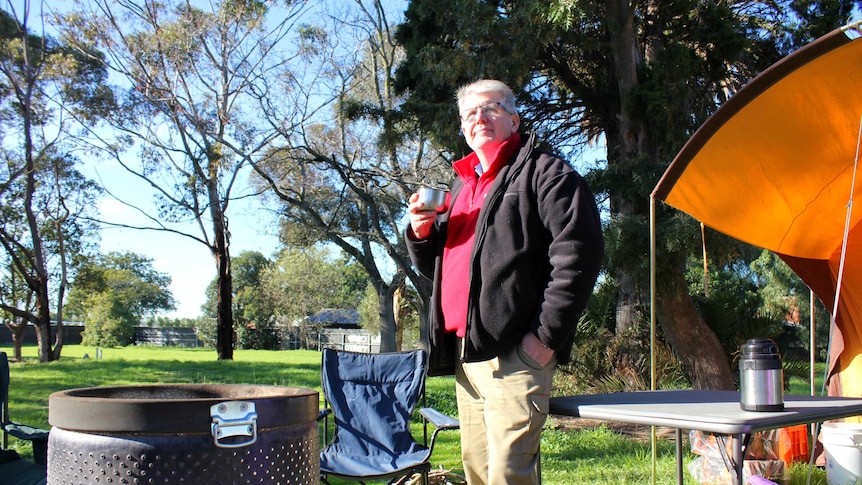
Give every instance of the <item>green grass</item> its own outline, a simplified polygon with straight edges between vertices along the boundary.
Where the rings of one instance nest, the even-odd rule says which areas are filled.
[[[151,383],[236,383],[310,388],[320,391],[320,353],[315,351],[270,351],[236,350],[233,361],[217,361],[215,350],[178,348],[132,347],[103,350],[102,358],[96,360],[94,347],[64,346],[61,360],[39,365],[35,347],[29,346],[23,349],[24,362],[11,362],[10,412],[14,420],[37,426],[48,428],[48,397],[51,393],[74,388]],[[639,440],[614,432],[607,426],[577,431],[558,426],[552,416],[543,435],[542,462],[544,483],[552,485],[593,484],[649,484],[651,475],[652,450],[649,440]],[[459,433],[445,432],[439,435],[433,458],[434,467],[461,473]],[[433,377],[427,381],[428,405],[453,416],[457,415],[452,377]],[[656,484],[671,485],[676,484],[674,443],[668,439],[658,439],[656,454]],[[791,469],[789,485],[806,484],[807,466],[799,463]],[[33,458],[30,445],[10,437],[10,446],[27,458]],[[807,382],[792,383],[791,393],[808,394]],[[825,485],[825,472],[816,469],[811,484]],[[684,467],[693,459],[686,439]],[[685,471],[685,484],[696,484],[695,480]],[[421,439],[421,426],[414,428],[415,437]],[[0,349],[11,355],[11,347],[0,345]]]

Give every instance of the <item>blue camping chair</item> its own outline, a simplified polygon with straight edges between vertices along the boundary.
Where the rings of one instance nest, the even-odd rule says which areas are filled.
[[[320,453],[321,482],[328,484],[329,476],[360,482],[386,480],[400,485],[416,473],[421,474],[422,484],[427,485],[430,468],[430,458],[436,437],[440,431],[459,428],[459,422],[430,408],[422,408],[419,413],[436,428],[428,445],[417,443],[410,431],[411,416],[423,392],[426,373],[426,353],[421,350],[396,353],[368,354],[324,349],[322,356],[322,385],[327,407],[321,413],[321,419],[331,413],[334,417],[335,435]]]

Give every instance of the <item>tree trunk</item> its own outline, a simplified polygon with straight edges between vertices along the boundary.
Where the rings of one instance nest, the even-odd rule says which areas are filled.
[[[232,360],[235,336],[233,325],[232,306],[232,277],[230,269],[230,261],[227,249],[223,243],[214,248],[217,270],[217,348],[218,360]]]
[[[6,321],[6,327],[10,330],[13,346],[13,361],[21,361],[22,357],[22,345],[27,324],[26,320],[15,317],[15,322]]]
[[[57,328],[52,355],[52,360],[59,360],[60,358],[64,341],[63,320],[63,313],[66,284],[68,277],[67,256],[65,242],[62,229],[62,224],[66,219],[65,215],[56,222],[56,227],[58,242],[58,250],[61,270],[59,278],[59,283],[57,293],[56,320],[57,324]],[[59,185],[60,176],[56,169],[55,164],[55,180],[57,184],[57,197],[61,197]]]
[[[396,331],[396,349],[400,352],[403,348],[403,321],[401,307],[402,298],[403,298],[404,285],[403,283],[397,287],[393,293],[392,301],[394,323]]]
[[[621,108],[617,118],[618,122],[617,130],[608,129],[606,134],[608,145],[608,164],[623,167],[644,155],[650,155],[649,131],[643,120],[635,119],[630,115],[631,95],[639,85],[638,69],[643,60],[640,56],[634,22],[634,10],[632,4],[624,0],[607,0],[607,10],[609,19],[608,24],[614,29],[610,38]],[[618,271],[614,276],[619,288],[617,303],[617,314],[616,331],[619,336],[635,326],[644,303],[643,292],[636,280],[629,275]],[[610,211],[623,217],[635,216],[644,208],[636,201],[628,199],[620,194],[612,194]]]
[[[53,360],[53,353],[51,349],[52,336],[51,335],[50,314],[48,310],[47,296],[37,295],[37,300],[36,315],[38,320],[35,326],[39,359],[43,363]],[[47,286],[44,291],[47,295]]]
[[[715,334],[703,320],[698,312],[688,292],[684,274],[678,265],[664,273],[667,282],[658,289],[656,300],[656,314],[666,339],[680,358],[695,389],[720,390],[735,390],[735,385],[730,366],[722,346]]]
[[[378,286],[378,296],[380,327],[380,352],[394,352],[398,351],[397,340],[397,334],[393,303],[393,294],[398,285],[386,285],[382,284]]]
[[[213,241],[211,248],[216,263],[217,273],[217,338],[216,347],[218,360],[232,360],[235,341],[235,336],[233,312],[233,299],[231,261],[229,249],[229,236],[228,223],[225,214],[226,206],[222,206],[218,182],[219,165],[220,157],[212,151],[208,156],[208,181],[206,185],[210,207],[210,215],[212,219]]]
[[[421,304],[419,312],[419,339],[418,348],[430,353],[430,341],[428,325],[429,325],[428,306],[427,300]]]
[[[64,326],[61,312],[58,312],[57,319],[57,325],[56,332],[54,336],[54,343],[52,351],[52,361],[60,359],[63,346],[64,342]]]
[[[615,279],[617,290],[615,335],[623,335],[636,326],[645,307],[645,302],[642,289],[633,278],[622,272],[617,272]]]

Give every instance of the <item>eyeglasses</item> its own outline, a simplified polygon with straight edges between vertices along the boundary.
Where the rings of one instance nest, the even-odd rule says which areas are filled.
[[[501,102],[489,102],[460,112],[460,117],[462,122],[475,122],[478,118],[479,111],[481,111],[483,115],[490,116],[494,116],[502,114],[504,112],[508,112],[503,106]]]

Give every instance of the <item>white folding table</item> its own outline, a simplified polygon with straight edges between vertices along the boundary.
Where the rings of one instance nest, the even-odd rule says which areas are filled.
[[[740,393],[734,391],[681,390],[659,390],[555,397],[550,400],[550,414],[626,423],[675,428],[676,434],[677,483],[683,485],[682,462],[682,430],[693,430],[734,436],[738,445],[733,450],[733,456],[729,457],[734,485],[743,485],[743,460],[744,452],[752,433],[775,428],[828,421],[862,414],[862,399],[853,398],[788,395],[784,396],[785,410],[780,412],[757,412],[743,411],[740,407]]]

